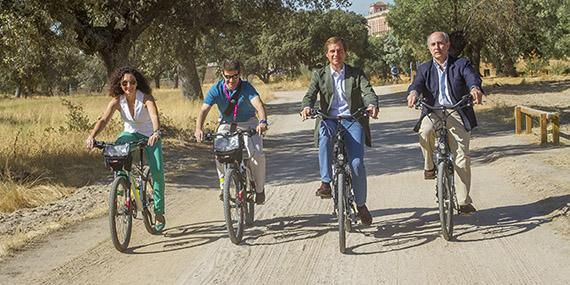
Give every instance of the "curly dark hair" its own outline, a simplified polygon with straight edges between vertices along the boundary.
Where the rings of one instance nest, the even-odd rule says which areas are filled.
[[[132,74],[135,78],[137,82],[137,89],[144,93],[148,95],[152,95],[152,90],[143,74],[134,68],[129,66],[125,66],[116,69],[112,74],[109,79],[109,95],[113,97],[118,97],[124,93],[121,87],[121,80],[125,74]]]

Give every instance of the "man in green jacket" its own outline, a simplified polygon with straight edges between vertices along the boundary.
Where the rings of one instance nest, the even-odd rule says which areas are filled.
[[[349,116],[362,107],[366,107],[370,117],[378,118],[378,102],[377,97],[362,70],[351,66],[344,63],[346,56],[346,44],[341,38],[331,37],[325,43],[326,56],[330,64],[315,72],[307,92],[303,99],[301,115],[303,120],[307,119],[317,99],[317,93],[320,93],[320,110],[331,116]],[[372,217],[366,206],[367,186],[364,162],[364,143],[371,147],[371,137],[368,117],[361,117],[355,120],[351,119],[341,119],[342,126],[348,130],[344,132],[348,158],[352,173],[352,181],[358,213],[363,225],[371,225]],[[321,185],[315,193],[322,198],[331,198],[330,182],[332,181],[332,145],[337,126],[336,121],[324,119],[316,121],[315,137],[318,138]]]

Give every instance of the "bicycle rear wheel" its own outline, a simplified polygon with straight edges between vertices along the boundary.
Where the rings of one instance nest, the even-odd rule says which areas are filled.
[[[345,253],[346,249],[346,223],[347,219],[345,206],[346,204],[345,197],[346,187],[346,183],[344,173],[340,172],[337,177],[337,186],[337,212],[339,231],[339,248],[341,253]]]
[[[437,190],[439,211],[442,234],[445,240],[450,240],[453,236],[453,204],[454,204],[452,191],[453,187],[453,171],[450,171],[447,166],[445,161],[441,161],[438,165],[437,172]]]
[[[143,183],[144,190],[143,188],[141,199],[143,202],[143,221],[146,229],[149,233],[154,235],[160,233],[154,228],[155,223],[154,218],[154,187],[153,189],[154,182],[148,166],[145,166],[143,170],[143,179],[146,183]]]
[[[114,245],[118,251],[123,252],[127,249],[131,237],[132,225],[132,214],[129,203],[127,198],[130,190],[128,186],[127,178],[123,176],[117,176],[113,182],[109,198],[109,219],[111,238]]]
[[[230,240],[235,244],[239,244],[242,240],[244,225],[244,220],[246,204],[243,199],[238,199],[246,197],[239,197],[241,189],[241,187],[237,171],[234,169],[228,168],[225,174],[225,179],[223,191],[223,198],[224,216]]]

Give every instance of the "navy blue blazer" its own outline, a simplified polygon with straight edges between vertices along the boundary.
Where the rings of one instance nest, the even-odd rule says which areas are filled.
[[[472,87],[477,87],[482,91],[482,82],[478,73],[473,68],[469,60],[462,58],[455,58],[448,55],[447,78],[449,89],[449,93],[454,104],[458,102],[465,95],[469,93]],[[436,99],[439,95],[439,81],[437,67],[432,60],[419,65],[416,77],[408,89],[408,94],[413,90],[423,95],[429,105],[434,105]],[[476,116],[472,106],[469,106],[458,111],[464,126],[468,132],[477,126]],[[422,118],[426,115],[423,113]]]

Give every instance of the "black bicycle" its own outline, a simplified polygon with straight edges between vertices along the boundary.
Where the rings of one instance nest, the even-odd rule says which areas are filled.
[[[337,124],[336,133],[334,134],[333,149],[333,160],[332,164],[333,178],[332,182],[333,198],[333,215],[337,215],[339,230],[339,248],[341,253],[346,253],[346,232],[351,232],[353,227],[358,221],[354,195],[352,187],[352,176],[345,143],[344,134],[356,121],[356,118],[367,115],[366,108],[364,107],[359,109],[354,113],[348,116],[330,116],[317,109],[311,109],[311,118],[319,117],[322,119],[334,120]],[[346,129],[341,123],[342,120],[349,120],[352,122]]]
[[[247,151],[244,152],[245,145],[244,140],[244,136],[253,136],[257,134],[255,129],[242,130],[237,128],[224,133],[211,133],[206,136],[206,140],[214,140],[213,149],[217,161],[223,164],[224,170],[224,178],[222,194],[223,198],[224,216],[230,240],[235,244],[239,244],[242,240],[245,226],[253,224],[255,208],[255,199],[256,191],[251,172],[247,166]]]
[[[109,195],[109,222],[112,242],[118,251],[123,252],[127,249],[130,241],[132,229],[132,219],[137,217],[140,211],[146,230],[152,234],[158,234],[159,232],[155,230],[153,214],[154,213],[153,182],[149,167],[145,165],[143,156],[144,150],[147,144],[147,139],[137,141],[123,144],[119,144],[95,141],[94,146],[103,150],[106,166],[112,169],[114,174],[114,178]],[[139,162],[135,163],[133,168],[132,159],[132,154],[138,152]]]
[[[454,164],[453,157],[448,142],[448,136],[447,119],[455,112],[472,104],[471,95],[469,94],[463,96],[461,100],[452,106],[448,107],[442,106],[429,106],[421,96],[415,104],[416,109],[422,107],[434,111],[435,121],[429,115],[428,117],[432,122],[435,127],[436,139],[436,143],[434,159],[437,180],[436,187],[436,192],[438,203],[442,234],[445,240],[450,240],[453,236],[453,218],[454,212],[459,210],[455,189],[454,178]]]

